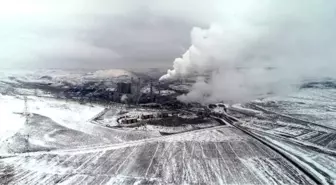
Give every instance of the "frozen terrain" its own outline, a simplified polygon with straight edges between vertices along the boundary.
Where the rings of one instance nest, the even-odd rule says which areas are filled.
[[[144,138],[151,137],[151,133],[131,133],[116,131],[111,131],[110,129],[90,123],[90,119],[105,109],[99,105],[83,105],[75,102],[29,96],[27,99],[28,110],[30,114],[27,121],[23,114],[24,108],[24,100],[22,96],[12,96],[2,95],[0,98],[0,106],[4,111],[1,112],[1,120],[0,124],[1,128],[1,153],[5,155],[13,153],[17,153],[64,148],[69,148],[83,146],[111,143],[117,143],[126,140],[133,140],[139,138]]]
[[[256,140],[231,127],[223,126],[218,128],[192,132],[178,136],[170,136],[156,139],[140,140],[136,142],[127,142],[120,144],[114,144],[96,147],[85,147],[80,149],[64,150],[23,154],[0,160],[2,171],[6,171],[8,175],[2,177],[3,182],[10,184],[32,184],[36,183],[49,184],[79,184],[83,183],[92,184],[314,184],[314,182],[285,159]]]
[[[40,89],[29,89],[15,85],[22,83],[10,78],[8,74],[2,74],[0,86],[0,184],[170,184],[320,184],[336,184],[336,142],[335,109],[336,91],[332,88],[303,88],[299,91],[288,96],[268,98],[230,107],[227,115],[223,109],[218,107],[212,110],[214,114],[207,118],[199,119],[196,115],[198,109],[179,110],[167,111],[168,118],[155,118],[145,122],[143,115],[156,115],[167,110],[129,107],[119,104],[80,103],[72,100],[54,98],[53,94]],[[118,122],[120,117],[140,120],[139,127],[124,127]],[[36,84],[29,75],[23,77],[27,82]],[[97,72],[101,76],[112,75],[108,72]],[[162,132],[171,133],[162,136]],[[126,74],[119,71],[121,75]]]
[[[306,164],[309,171],[313,173],[326,184],[336,184],[336,178],[336,116],[335,105],[336,91],[332,88],[323,88],[303,88],[299,91],[290,95],[282,97],[274,97],[256,101],[245,105],[239,113],[235,112],[236,116],[240,117],[241,121],[237,126],[248,130],[259,137],[286,151],[291,155],[295,156],[299,161]]]

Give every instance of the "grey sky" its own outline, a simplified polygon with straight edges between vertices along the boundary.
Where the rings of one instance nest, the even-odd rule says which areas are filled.
[[[296,1],[288,0],[161,0],[0,0],[0,67],[61,68],[90,68],[94,69],[115,68],[128,68],[171,67],[172,63],[176,57],[180,57],[191,45],[190,33],[193,27],[200,27],[207,28],[213,23],[218,23],[223,26],[230,24],[241,25],[240,20],[247,20],[254,23],[254,19],[266,19],[261,23],[267,25],[278,24],[284,15],[289,14],[304,20],[316,19],[310,16],[319,11],[325,11],[326,8],[332,9],[336,6],[324,6],[329,4],[334,5],[330,0],[311,0],[307,3],[303,0]],[[274,23],[266,21],[276,19],[268,17],[273,15],[278,20]],[[335,28],[334,23],[330,22],[330,27]],[[297,12],[298,7],[305,12]],[[326,12],[336,12],[332,10]]]
[[[184,53],[190,45],[190,32],[193,26],[207,26],[211,19],[212,13],[203,10],[204,5],[212,5],[211,0],[205,4],[201,1],[169,1],[160,3],[152,0],[139,1],[135,0],[89,0],[85,1],[73,0],[50,0],[46,1],[38,0],[16,0],[12,1],[0,0],[0,67],[59,68],[128,68],[169,67],[174,58]]]

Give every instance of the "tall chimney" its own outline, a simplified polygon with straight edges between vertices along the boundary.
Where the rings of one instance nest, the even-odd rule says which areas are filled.
[[[141,94],[140,90],[141,92],[141,83],[140,85],[141,81],[140,77],[138,78],[137,87],[137,91],[136,89],[137,93],[136,98],[137,96],[136,104],[138,104],[140,99]]]
[[[151,102],[153,102],[153,83],[151,79],[150,86],[150,92]]]
[[[140,86],[141,80],[142,79],[138,78],[137,88],[137,92],[139,96],[140,94]]]

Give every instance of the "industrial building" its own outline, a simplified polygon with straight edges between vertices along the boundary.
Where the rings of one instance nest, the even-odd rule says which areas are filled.
[[[130,94],[132,93],[132,89],[131,86],[132,88],[132,83],[119,82],[118,84],[117,82],[117,92],[123,94]]]

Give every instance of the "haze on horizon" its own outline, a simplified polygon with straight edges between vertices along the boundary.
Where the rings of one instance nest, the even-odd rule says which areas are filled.
[[[108,69],[112,68],[139,69],[157,68],[170,69],[161,79],[177,79],[187,77],[195,72],[200,74],[211,71],[211,79],[206,83],[200,78],[188,95],[180,98],[184,101],[200,101],[200,97],[207,97],[204,101],[209,102],[222,100],[239,102],[251,100],[267,94],[287,93],[304,80],[325,77],[336,77],[335,55],[336,45],[336,3],[325,0],[300,0],[296,1],[286,0],[279,1],[275,0],[173,0],[167,1],[141,0],[91,0],[83,2],[78,0],[65,1],[19,0],[12,1],[0,0],[0,50],[0,68],[49,68],[72,69]]]

